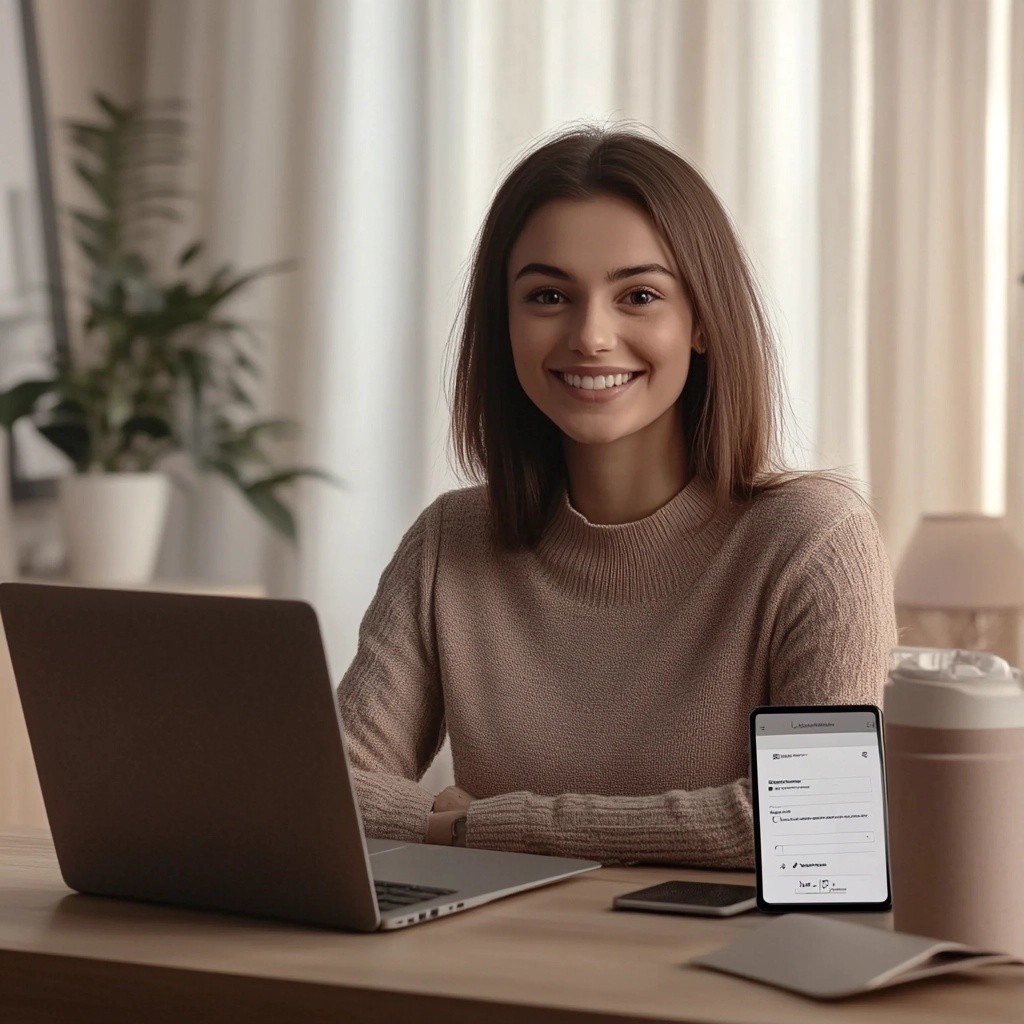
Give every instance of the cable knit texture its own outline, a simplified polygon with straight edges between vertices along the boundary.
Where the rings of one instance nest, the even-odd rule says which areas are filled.
[[[662,509],[637,523],[592,525],[565,498],[536,550],[509,553],[493,547],[486,491],[480,487],[448,492],[424,511],[403,539],[361,624],[357,655],[337,689],[363,819],[369,836],[422,841],[434,796],[417,784],[448,733],[457,783],[476,798],[468,813],[468,846],[593,858],[606,863],[664,862],[715,867],[752,867],[753,843],[748,754],[748,714],[758,704],[880,703],[888,650],[896,641],[891,572],[875,523],[867,507],[843,486],[805,477],[724,513],[715,513],[710,488],[694,480]]]

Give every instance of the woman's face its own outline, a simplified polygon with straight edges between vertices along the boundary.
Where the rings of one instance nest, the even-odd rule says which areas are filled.
[[[687,378],[694,338],[692,312],[670,251],[644,211],[619,196],[603,195],[587,200],[553,200],[533,212],[511,249],[508,274],[509,330],[517,376],[528,397],[570,439],[581,444],[608,444],[643,430],[665,416],[671,417]]]

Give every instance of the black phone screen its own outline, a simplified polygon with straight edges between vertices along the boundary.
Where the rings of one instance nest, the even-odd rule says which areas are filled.
[[[682,904],[701,907],[716,908],[726,907],[755,897],[756,891],[754,887],[733,884],[679,881],[669,881],[626,894],[621,898],[636,902]]]

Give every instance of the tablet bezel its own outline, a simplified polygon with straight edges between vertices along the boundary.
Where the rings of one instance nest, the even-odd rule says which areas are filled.
[[[759,910],[776,913],[883,911],[892,910],[891,867],[888,840],[888,820],[882,712],[878,706],[870,704],[830,705],[777,705],[757,707],[751,711],[749,718],[749,755],[755,853],[755,881],[757,904]],[[759,797],[756,750],[756,721],[760,715],[828,714],[869,712],[875,717],[882,783],[882,822],[885,858],[886,898],[878,902],[823,902],[771,903],[764,898],[763,882]]]

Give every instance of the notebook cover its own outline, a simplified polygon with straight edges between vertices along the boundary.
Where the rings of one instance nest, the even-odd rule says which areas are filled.
[[[836,999],[947,972],[966,971],[989,964],[1024,963],[1009,954],[980,951],[958,943],[895,932],[818,915],[790,914],[748,932],[730,944],[688,961],[692,964],[729,973],[819,999]]]

